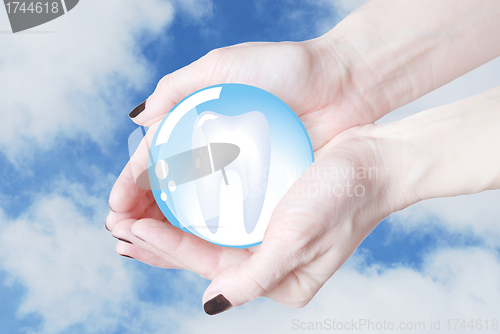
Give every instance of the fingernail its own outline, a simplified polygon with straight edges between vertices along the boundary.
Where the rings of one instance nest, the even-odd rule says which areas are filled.
[[[204,311],[209,315],[215,315],[223,312],[227,310],[232,307],[232,305],[221,293],[204,304]]]
[[[130,258],[131,259],[135,259],[132,257],[127,255],[119,254],[123,257]]]
[[[130,244],[131,244],[133,243],[129,241],[124,239],[119,238],[115,238],[123,242]]]
[[[105,227],[107,231],[111,232],[109,228],[107,226],[105,221]]]
[[[134,118],[138,116],[140,114],[145,110],[146,101],[145,101],[139,105],[130,112],[129,115],[130,118]]]
[[[109,203],[108,202],[108,206],[110,210],[110,211],[116,213],[116,211],[112,209]]]

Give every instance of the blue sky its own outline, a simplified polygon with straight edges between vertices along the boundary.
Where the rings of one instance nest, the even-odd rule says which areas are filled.
[[[32,30],[39,32],[19,35],[0,34],[0,110],[3,120],[0,128],[0,254],[0,333],[199,333],[201,328],[210,333],[216,329],[221,333],[290,332],[292,319],[312,321],[334,316],[343,319],[388,317],[394,321],[435,317],[491,317],[500,314],[500,263],[498,250],[500,246],[500,193],[496,191],[466,197],[423,202],[387,218],[367,238],[355,254],[305,309],[291,310],[266,300],[257,300],[221,316],[209,317],[202,312],[201,297],[209,282],[191,273],[154,268],[114,254],[115,241],[104,229],[108,196],[114,181],[128,160],[127,137],[135,128],[127,113],[150,94],[161,77],[192,62],[215,48],[250,41],[302,40],[318,36],[359,5],[358,1],[296,1],[290,0],[220,1],[200,0],[180,1],[86,0],[64,17]],[[389,122],[428,108],[460,99],[499,85],[499,59],[389,115],[381,122]],[[0,9],[0,32],[9,30],[6,14]],[[474,309],[455,307],[457,303],[474,305]]]

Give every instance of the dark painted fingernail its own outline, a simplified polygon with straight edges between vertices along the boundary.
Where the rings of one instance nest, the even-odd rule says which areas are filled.
[[[130,118],[134,118],[138,116],[140,114],[145,110],[146,101],[145,101],[139,105],[130,112],[129,115]]]
[[[232,307],[232,305],[221,293],[204,304],[204,311],[209,315],[215,315],[223,312],[227,310]]]
[[[116,211],[112,209],[109,203],[108,202],[108,206],[110,210],[110,211],[116,213]]]
[[[133,243],[129,241],[124,239],[119,238],[115,238],[123,242],[130,244],[131,244]]]
[[[131,259],[135,259],[132,257],[127,255],[119,254],[123,257],[130,258]]]
[[[107,225],[105,221],[105,227],[107,231],[111,232],[109,228],[108,229]]]

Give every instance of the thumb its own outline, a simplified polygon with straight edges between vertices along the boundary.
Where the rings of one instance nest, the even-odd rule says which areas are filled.
[[[217,66],[220,50],[213,50],[203,57],[192,63],[174,72],[167,75],[161,79],[152,95],[130,112],[129,116],[137,124],[148,127],[160,120],[180,101],[185,97],[194,92],[204,87],[219,83],[216,79],[213,74],[218,72],[213,69]]]
[[[237,265],[229,268],[217,275],[205,292],[203,299],[205,312],[210,315],[214,315],[222,312],[234,306],[235,307],[257,298],[265,295],[277,285],[290,271],[294,269],[290,261],[284,261],[284,255],[280,252],[261,249],[255,253],[251,257]]]
[[[319,255],[319,248],[314,246],[319,236],[323,235],[322,228],[323,212],[309,213],[307,202],[301,201],[299,196],[281,202],[275,210],[270,222],[263,242],[257,251],[244,261],[223,271],[213,278],[212,282],[206,290],[203,297],[204,309],[207,314],[212,315],[222,312],[233,306],[239,306],[259,297],[265,296],[291,307],[304,307],[321,286],[321,282],[316,280],[305,271],[299,269],[309,263]],[[294,210],[290,210],[293,206]]]

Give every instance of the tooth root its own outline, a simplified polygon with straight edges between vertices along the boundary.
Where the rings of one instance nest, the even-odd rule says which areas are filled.
[[[260,217],[261,212],[254,209],[257,208],[261,208],[264,202],[264,198],[247,197],[244,201],[243,206],[244,220],[245,230],[247,234],[251,234],[255,228],[257,224]]]
[[[245,230],[250,235],[254,230],[259,220],[263,205],[264,204],[268,181],[266,177],[263,177],[263,171],[259,170],[259,166],[263,162],[254,160],[247,163],[246,169],[247,173],[246,177],[248,178],[247,185],[247,195],[243,202],[243,210]],[[269,155],[263,154],[262,159],[269,159]]]
[[[219,224],[219,216],[212,218],[205,221],[208,228],[211,233],[214,234],[217,232]]]

